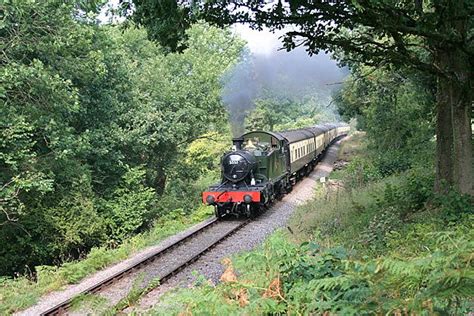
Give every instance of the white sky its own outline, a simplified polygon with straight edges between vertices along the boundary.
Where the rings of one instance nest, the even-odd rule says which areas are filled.
[[[279,37],[284,34],[283,30],[278,33],[273,33],[265,29],[262,31],[258,31],[250,29],[247,25],[239,24],[232,27],[232,28],[236,34],[240,35],[243,39],[247,41],[249,49],[253,54],[262,55],[270,55],[277,51],[278,49],[282,47],[282,43]]]

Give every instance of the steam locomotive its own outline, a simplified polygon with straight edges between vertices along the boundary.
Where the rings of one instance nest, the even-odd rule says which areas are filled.
[[[246,133],[238,138],[234,138],[232,150],[224,154],[221,160],[221,182],[208,188],[202,195],[203,202],[215,206],[215,213],[218,218],[230,215],[252,217],[264,210],[276,199],[289,192],[298,180],[311,172],[329,145],[339,138],[348,133],[349,126],[342,123],[336,123],[280,132],[254,131]]]

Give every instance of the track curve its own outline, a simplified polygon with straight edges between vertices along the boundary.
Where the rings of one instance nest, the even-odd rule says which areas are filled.
[[[128,267],[117,272],[103,280],[94,284],[81,292],[39,312],[40,315],[62,315],[71,313],[70,308],[76,298],[83,295],[92,294],[98,295],[109,299],[110,304],[119,310],[128,306],[120,307],[122,299],[125,299],[132,286],[137,286],[136,280],[138,280],[138,291],[143,294],[161,284],[188,265],[196,260],[208,251],[246,225],[250,221],[221,221],[215,218],[202,225],[203,226],[178,240],[174,243],[156,252],[149,254],[141,260]],[[72,314],[83,314],[83,311],[72,311]]]

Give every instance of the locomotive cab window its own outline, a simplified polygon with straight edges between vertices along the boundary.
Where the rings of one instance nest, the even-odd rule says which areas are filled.
[[[247,135],[244,139],[242,145],[242,149],[252,153],[256,156],[264,156],[269,155],[276,150],[280,150],[280,143],[278,139],[270,135],[263,133],[254,133],[256,134]]]
[[[269,151],[270,147],[270,145],[268,142],[260,141],[258,137],[254,137],[248,139],[244,141],[243,148],[245,150],[251,152],[255,152],[256,154]]]

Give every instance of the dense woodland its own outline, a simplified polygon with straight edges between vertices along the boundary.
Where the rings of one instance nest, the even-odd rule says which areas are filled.
[[[299,214],[292,225],[295,235],[272,237],[263,248],[237,259],[236,265],[243,274],[242,283],[199,287],[171,297],[177,315],[183,310],[222,313],[242,312],[253,313],[333,313],[340,314],[467,313],[473,296],[472,259],[472,133],[471,129],[473,4],[467,1],[355,1],[332,5],[325,2],[297,3],[287,9],[278,5],[263,11],[259,1],[243,1],[249,11],[233,11],[226,1],[193,2],[196,8],[177,5],[176,1],[136,0],[134,12],[129,11],[132,1],[121,1],[126,23],[105,26],[96,19],[101,3],[50,1],[17,1],[1,4],[0,111],[0,270],[0,312],[12,312],[34,303],[38,296],[63,284],[74,282],[121,256],[109,251],[129,242],[142,245],[134,236],[147,231],[166,230],[168,221],[195,215],[200,191],[218,177],[218,157],[228,146],[232,130],[222,98],[225,77],[245,58],[245,43],[223,26],[240,21],[276,29],[299,22],[302,32],[289,32],[283,42],[289,50],[304,44],[311,54],[323,49],[331,50],[339,62],[350,69],[350,75],[332,94],[332,101],[307,91],[302,96],[282,95],[270,90],[258,96],[252,109],[245,113],[245,127],[276,130],[304,126],[341,118],[366,134],[356,134],[353,151],[346,148],[348,165],[333,177],[343,189],[334,196],[324,188]],[[86,258],[85,264],[66,263],[64,270],[46,267]],[[315,26],[316,20],[341,22],[341,29],[322,22]],[[446,51],[452,49],[456,57],[448,58]]]
[[[201,23],[188,31],[189,47],[181,54],[165,54],[158,45],[148,40],[143,30],[99,25],[94,17],[87,16],[79,5],[66,4],[62,1],[17,1],[3,6],[1,70],[0,205],[0,274],[25,273],[40,264],[59,262],[77,257],[93,246],[119,244],[125,239],[150,226],[155,219],[167,212],[178,209],[188,213],[191,205],[199,203],[200,177],[210,177],[214,159],[223,148],[202,146],[197,150],[189,146],[193,141],[202,137],[212,140],[229,139],[226,113],[221,101],[221,77],[238,59],[244,43],[227,32]]]

